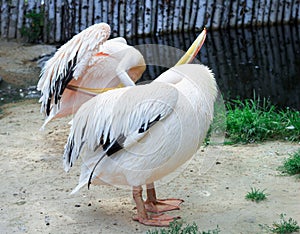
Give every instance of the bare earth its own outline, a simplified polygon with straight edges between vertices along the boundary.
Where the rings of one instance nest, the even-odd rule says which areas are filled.
[[[0,233],[145,233],[150,228],[133,221],[131,217],[135,214],[134,205],[130,189],[122,189],[106,186],[92,186],[90,190],[85,187],[78,193],[71,196],[70,192],[76,186],[79,175],[79,163],[73,167],[70,173],[65,173],[62,166],[62,155],[69,129],[68,123],[69,119],[63,119],[50,123],[44,131],[38,130],[43,122],[43,117],[39,112],[39,105],[36,100],[28,100],[23,102],[5,105],[0,116],[0,170],[1,176],[0,199]],[[215,229],[218,225],[222,233],[265,233],[258,224],[271,224],[279,219],[279,214],[284,213],[300,222],[300,182],[295,177],[283,176],[276,170],[289,155],[299,149],[300,145],[295,143],[279,142],[268,142],[260,144],[231,146],[213,145],[201,149],[182,172],[167,183],[162,183],[157,188],[158,198],[174,197],[186,200],[179,211],[168,212],[176,215],[180,215],[185,222],[189,223],[196,222],[201,230]],[[37,52],[37,46],[26,50],[28,54],[17,60],[17,56],[9,61],[16,62],[16,68],[22,63],[25,67],[19,70],[12,68],[11,73],[18,73],[22,74],[34,64],[23,62],[29,57],[36,57],[44,52]],[[251,187],[265,189],[269,195],[266,201],[256,203],[246,200],[245,196]],[[0,41],[0,76],[9,79],[9,70],[5,68],[3,54],[7,55],[6,47],[15,48],[19,43],[8,43]],[[31,77],[38,77],[39,70],[35,68],[31,71]]]

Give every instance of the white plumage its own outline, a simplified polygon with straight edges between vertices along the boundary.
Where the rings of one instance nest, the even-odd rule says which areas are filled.
[[[80,180],[78,188],[88,183],[89,177],[98,160],[102,158],[101,162],[97,165],[91,182],[118,185],[138,186],[151,183],[159,179],[173,171],[189,159],[197,151],[205,136],[213,116],[213,104],[217,93],[216,84],[212,74],[204,65],[182,65],[168,70],[150,84],[132,87],[128,87],[109,91],[93,98],[82,106],[74,117],[71,130],[64,154],[65,169],[68,171],[77,158],[81,154],[83,160]],[[105,155],[104,145],[113,144],[117,139],[122,148],[110,156]],[[140,129],[150,123],[149,130],[138,133]],[[159,119],[159,120],[152,124],[153,119]]]
[[[76,112],[81,105],[99,92],[101,92],[101,88],[113,88],[120,85],[131,86],[140,78],[145,69],[145,63],[143,57],[140,52],[131,46],[129,46],[124,38],[116,38],[108,40],[110,33],[110,27],[105,23],[100,23],[91,26],[76,35],[69,41],[61,47],[58,50],[52,58],[48,60],[42,70],[40,79],[36,88],[42,92],[40,100],[41,104],[41,112],[46,115],[45,126],[53,117],[62,117]]]
[[[201,33],[187,52],[174,67],[165,72],[150,84],[137,86],[133,83],[140,78],[145,69],[145,61],[139,51],[127,45],[125,39],[119,38],[108,40],[110,29],[107,24],[101,23],[90,27],[80,33],[59,49],[52,59],[47,62],[42,72],[37,88],[43,92],[40,100],[42,104],[41,111],[45,113],[47,117],[44,125],[54,117],[61,117],[72,113],[76,113],[73,119],[70,133],[64,152],[64,168],[67,172],[80,156],[82,160],[81,173],[78,186],[72,191],[75,192],[85,185],[96,184],[107,184],[121,186],[133,186],[133,195],[137,209],[137,216],[133,219],[146,225],[167,226],[175,218],[162,213],[163,212],[178,209],[182,199],[170,199],[160,200],[156,198],[154,182],[169,174],[190,159],[200,146],[207,132],[213,117],[214,102],[217,94],[216,82],[212,73],[208,68],[202,65],[180,65],[192,61],[203,44],[206,34],[206,29]],[[147,200],[143,202],[142,193],[142,184],[147,186]],[[108,91],[95,96],[104,90],[98,88],[114,88],[123,86],[129,86]],[[149,215],[147,211],[158,213],[157,215]]]

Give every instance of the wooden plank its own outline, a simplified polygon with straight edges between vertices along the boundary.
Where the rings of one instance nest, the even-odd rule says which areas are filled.
[[[8,37],[8,33],[9,17],[9,0],[2,0],[1,11],[1,36],[2,38],[6,38]]]
[[[49,6],[48,23],[49,35],[48,40],[50,43],[54,43],[55,41],[55,0],[49,0]]]
[[[295,23],[299,23],[300,21],[300,6],[299,2],[297,2],[293,1],[294,5],[293,3],[292,12],[292,21]]]
[[[276,24],[282,24],[283,22],[283,13],[285,5],[285,1],[279,1],[278,3],[278,7],[276,19]]]
[[[24,14],[24,10],[25,4],[24,0],[19,0],[18,5],[18,11],[17,28],[17,33],[16,38],[19,39],[21,38],[21,30],[23,26]]]
[[[82,1],[75,1],[75,8],[74,23],[74,34],[78,34],[80,31],[80,12],[81,14],[80,8],[81,7],[80,4],[81,6],[80,2]]]
[[[36,0],[35,9],[36,13],[41,13],[41,9],[42,5],[41,1],[45,2],[42,0]]]
[[[68,0],[66,4],[65,5],[64,11],[65,13],[63,20],[63,27],[62,31],[64,32],[64,36],[63,41],[65,41],[69,39],[74,35],[75,25],[75,13],[76,15],[75,8],[75,4],[73,0]]]
[[[285,0],[284,3],[283,16],[282,23],[289,23],[291,18],[292,10],[292,8],[291,10],[293,0]]]
[[[212,16],[211,18],[211,22],[212,20],[211,25],[212,29],[215,29],[220,28],[221,24],[222,14],[224,5],[223,7],[223,0],[216,0],[214,3]]]
[[[270,26],[275,24],[277,19],[278,5],[279,2],[275,0],[274,2],[274,0],[270,2],[270,7],[269,22],[268,20],[269,24],[268,22],[269,26]]]
[[[190,27],[189,28],[190,24],[191,8],[192,1],[190,0],[186,0],[186,2],[181,6],[185,6],[183,8],[184,16],[183,21],[184,19],[183,25],[183,29],[182,27],[181,31],[188,31]]]
[[[167,24],[168,22],[167,32],[170,33],[173,31],[173,25],[174,13],[175,1],[171,1],[167,2],[168,4],[168,17]]]
[[[94,23],[99,23],[103,21],[102,12],[102,1],[100,0],[94,0]]]
[[[25,5],[27,5],[26,9],[26,13],[33,12],[34,12],[34,10],[36,7],[36,1],[34,0],[27,0],[27,4]]]
[[[10,10],[9,15],[9,19],[8,34],[8,38],[16,38],[17,34],[17,20],[18,10],[17,3],[18,5],[18,0],[11,0],[9,10]]]
[[[87,28],[87,24],[88,8],[88,1],[86,0],[82,0],[81,3],[82,3],[80,7],[80,31],[81,31]]]
[[[243,24],[243,19],[246,12],[245,13],[246,9],[246,2],[242,0],[238,0],[237,11],[237,13],[235,17],[235,27],[237,27],[237,28],[242,26]]]
[[[113,13],[114,1],[110,1],[108,0],[107,7],[108,5],[107,12],[107,22],[111,27],[111,35],[115,34],[114,33],[114,29],[112,23],[113,25]]]
[[[48,24],[49,18],[48,20],[49,8],[49,1],[45,1],[44,4],[44,20],[43,35],[43,42],[47,43],[48,41],[49,43],[49,35]]]
[[[163,0],[157,0],[157,8],[156,23],[157,27],[156,25],[156,30],[155,34],[158,35],[162,34],[163,32],[163,20],[164,22],[163,15],[164,9]]]
[[[230,18],[229,23],[230,27],[236,27],[237,17],[238,13],[239,15],[238,10],[238,1],[231,1],[230,8],[231,8],[230,11]]]
[[[242,25],[244,26],[248,26],[252,25],[252,21],[255,25],[256,21],[256,9],[254,8],[258,7],[258,5],[260,1],[246,1],[244,5],[243,16],[243,20]]]
[[[106,23],[108,23],[108,0],[103,0],[102,3],[102,21]]]
[[[56,0],[55,9],[56,7],[55,14],[55,42],[58,42],[62,40],[62,9],[62,0]]]
[[[130,1],[126,1],[125,12],[125,22],[126,32],[125,37],[129,37],[128,38],[132,37],[133,33],[132,26],[132,7],[130,3],[131,3]],[[149,28],[149,32],[150,34],[150,30]]]
[[[116,1],[111,1],[111,8],[110,8],[112,12],[110,13],[111,17],[111,21],[110,22],[112,30],[112,36],[115,37],[119,36],[119,21],[120,23],[119,14],[119,8],[120,0],[114,0]]]
[[[137,26],[137,35],[143,35],[144,33],[144,15],[145,5],[145,1],[143,0],[141,0],[136,2],[137,4],[137,22],[136,20]]]
[[[151,0],[145,0],[144,18],[144,33],[145,35],[149,35],[151,32],[152,28],[151,25],[152,27],[152,22],[151,17],[153,13],[152,11],[152,7]]]
[[[170,17],[169,12],[170,6],[168,1],[163,1],[163,28],[162,26],[163,30],[163,33],[168,33],[168,18]]]
[[[195,28],[196,18],[198,10],[198,2],[201,2],[197,0],[192,0],[191,12],[190,15],[189,26],[189,30],[193,30],[194,32]]]
[[[125,34],[126,24],[125,26],[126,22],[126,18],[125,5],[125,0],[120,0],[119,5],[119,33],[118,37],[119,36],[125,37],[126,35]]]
[[[180,5],[181,7],[181,0],[175,0],[174,3],[174,13],[173,20],[172,24],[173,24],[172,30],[173,32],[177,32],[179,31],[179,27],[180,17],[182,17],[181,14],[182,13],[181,9]]]
[[[258,8],[257,10],[256,8],[256,21],[255,25],[258,26],[259,26],[263,25],[264,21],[264,14],[268,14],[265,11],[265,1],[259,1]]]
[[[214,12],[214,4],[212,4],[210,0],[207,0],[206,6],[205,21],[205,26],[208,28],[210,28],[212,24],[213,19],[212,19]]]
[[[223,2],[222,16],[221,19],[220,27],[223,28],[227,28],[229,27],[230,11],[230,2],[225,0]]]
[[[94,1],[92,0],[88,0],[88,7],[87,26],[88,27],[94,24],[95,21],[93,20],[95,19],[94,12]]]
[[[195,27],[195,31],[200,31],[204,25],[205,24],[204,21],[205,17],[206,5],[207,4],[206,1],[202,0],[198,2],[197,13]]]
[[[269,24],[269,20],[271,12],[271,9],[270,4],[271,0],[265,0],[265,6],[263,12],[263,26],[265,26]]]
[[[34,4],[36,4],[35,0],[27,0],[26,4],[25,5],[25,25],[24,25],[27,29],[31,29],[33,21],[32,23],[32,17],[29,17],[29,15],[35,13],[35,9],[36,5]]]
[[[136,35],[137,33],[137,23],[136,25],[137,17],[137,1],[139,0],[131,0],[131,21],[132,35]]]

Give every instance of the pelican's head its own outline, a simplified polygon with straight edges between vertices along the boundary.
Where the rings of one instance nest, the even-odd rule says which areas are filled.
[[[127,72],[131,79],[135,82],[139,80],[146,69],[146,66],[144,58],[142,56],[140,57],[136,57],[137,61],[135,61],[135,65],[129,68],[128,72]]]

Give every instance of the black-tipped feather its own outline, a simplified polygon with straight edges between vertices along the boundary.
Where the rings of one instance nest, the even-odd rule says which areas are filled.
[[[51,89],[49,89],[49,97],[46,104],[46,114],[48,117],[51,111],[51,102],[54,97],[54,103],[56,106],[59,102],[61,98],[64,91],[69,83],[73,78],[74,69],[76,65],[78,52],[77,52],[74,58],[68,62],[68,65],[66,69],[66,75],[60,74],[55,82],[55,88],[53,94]]]

